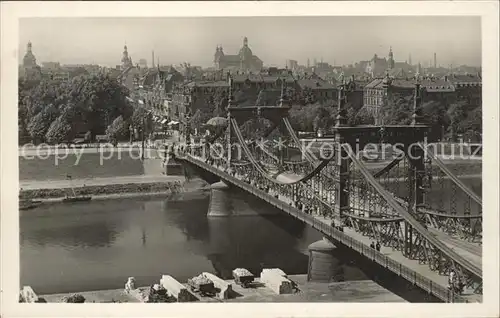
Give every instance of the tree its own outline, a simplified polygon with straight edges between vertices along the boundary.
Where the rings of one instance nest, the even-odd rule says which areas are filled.
[[[51,104],[45,108],[32,118],[28,125],[28,132],[35,144],[36,143],[45,142],[45,136],[52,122],[58,117],[59,113],[56,107]]]
[[[129,126],[128,122],[123,119],[123,116],[118,116],[120,117],[115,118],[111,125],[109,125],[106,131],[106,134],[109,140],[112,141],[116,142],[122,140],[126,140],[129,136],[130,131],[129,130]]]
[[[126,98],[129,94],[128,90],[115,80],[104,74],[94,76],[86,75],[77,76],[66,82],[59,82],[44,80],[38,83],[28,83],[20,81],[18,89],[19,102],[19,125],[25,125],[27,131],[38,139],[43,140],[51,123],[58,117],[59,113],[66,111],[72,112],[75,116],[70,122],[78,132],[87,131],[91,132],[92,137],[100,133],[104,133],[111,120],[121,115],[127,120],[133,114],[133,108]],[[57,116],[38,115],[45,111],[50,105],[56,110]]]
[[[69,142],[74,138],[75,132],[71,124],[65,116],[59,116],[56,120],[52,122],[46,134],[45,139],[48,143],[53,144],[58,144],[62,142]]]
[[[413,96],[406,96],[394,95],[386,99],[386,105],[382,107],[382,112],[383,123],[386,125],[406,125],[410,124],[412,120],[413,104]]]
[[[326,130],[334,126],[335,123],[335,119],[332,115],[332,108],[327,108],[322,105],[320,105],[315,107],[314,111],[315,115],[313,122],[313,128],[315,132],[316,132],[321,129],[322,130]]]
[[[316,114],[314,110],[316,106],[310,105],[305,106],[293,105],[289,112],[290,121],[292,125],[295,130],[303,131],[307,131],[311,132],[314,131],[314,127],[313,123],[316,116]]]
[[[203,111],[199,108],[195,113],[190,119],[190,128],[200,130],[203,125],[211,118],[210,113]]]
[[[423,103],[422,108],[423,122],[430,127],[428,134],[429,141],[434,141],[441,140],[443,132],[447,129],[450,124],[450,119],[447,112],[448,105],[443,101],[429,101]]]
[[[145,135],[147,135],[151,132],[153,131],[153,121],[151,113],[143,107],[136,107],[134,110],[131,120],[132,125],[140,131],[144,131]]]
[[[347,107],[346,118],[347,124],[351,126],[364,125],[371,125],[375,124],[375,122],[373,114],[368,111],[366,107],[362,107],[359,111],[356,111],[354,107],[349,107],[348,109]]]

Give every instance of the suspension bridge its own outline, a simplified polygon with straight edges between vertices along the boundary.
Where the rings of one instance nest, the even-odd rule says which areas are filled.
[[[445,302],[482,302],[482,199],[465,185],[424,142],[428,127],[420,122],[420,91],[418,80],[415,89],[412,125],[402,126],[360,126],[350,127],[345,124],[346,85],[340,85],[339,89],[337,122],[331,137],[322,139],[326,152],[319,153],[304,147],[288,118],[289,107],[283,103],[283,92],[279,106],[233,106],[231,84],[226,125],[202,144],[190,144],[189,127],[186,131],[187,142],[178,158],[186,166],[210,177],[213,182],[221,181],[227,185],[241,189],[263,200],[315,228],[336,245],[342,245],[355,251],[384,267]],[[398,150],[383,167],[374,173],[361,158],[365,145],[378,144],[393,146]],[[261,141],[253,135],[246,136],[242,126],[251,118],[264,118],[273,124],[262,130]],[[448,276],[453,270],[465,285],[462,293],[449,288]],[[270,149],[262,142],[276,129],[281,137],[278,146]],[[438,187],[451,194],[435,198],[427,195],[431,189]],[[375,239],[383,246],[379,252],[369,246]],[[292,149],[300,153],[299,160],[290,155]]]

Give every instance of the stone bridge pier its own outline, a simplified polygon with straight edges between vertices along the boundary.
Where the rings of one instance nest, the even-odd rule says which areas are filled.
[[[308,249],[309,251],[309,256],[308,275],[307,277],[308,281],[319,282],[335,282],[344,281],[344,276],[343,269],[336,254],[337,247],[328,239],[325,236],[323,239],[309,245]]]
[[[229,188],[230,188],[227,184],[222,181],[220,181],[210,185],[211,191],[209,204],[208,211],[208,217],[223,217],[232,215],[231,198],[230,199]]]

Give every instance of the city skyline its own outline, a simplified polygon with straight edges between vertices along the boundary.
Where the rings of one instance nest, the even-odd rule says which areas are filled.
[[[481,66],[481,21],[479,17],[442,16],[430,17],[354,17],[339,16],[335,17],[286,17],[166,18],[20,18],[19,46],[19,61],[24,54],[28,41],[33,42],[33,51],[39,64],[54,61],[63,64],[97,64],[113,67],[119,64],[125,43],[134,64],[145,58],[150,66],[152,50],[162,64],[178,64],[184,62],[205,67],[212,66],[216,45],[222,45],[226,54],[237,54],[242,45],[244,36],[248,37],[249,47],[269,66],[284,66],[287,59],[297,60],[302,65],[307,64],[307,58],[313,64],[314,59],[337,65],[346,65],[369,60],[376,54],[380,57],[387,57],[390,46],[397,62],[407,61],[410,55],[413,64],[421,63],[425,65],[433,62],[434,52],[437,56],[437,65],[447,67],[451,64]],[[183,31],[172,33],[173,29]]]

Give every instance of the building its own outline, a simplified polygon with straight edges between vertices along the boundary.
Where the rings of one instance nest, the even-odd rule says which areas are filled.
[[[173,85],[173,83],[178,82],[184,81],[184,76],[177,70],[172,66],[157,66],[156,68],[152,68],[147,71],[143,76],[141,80],[141,85],[146,88],[154,87],[161,84],[165,93],[171,93]]]
[[[294,60],[287,60],[286,63],[286,67],[290,70],[294,71],[298,69],[298,61]]]
[[[311,102],[324,102],[330,100],[334,100],[337,94],[337,91],[335,86],[319,77],[313,75],[306,77],[300,78],[296,81],[297,85],[296,87],[298,96],[305,96],[310,95],[312,98]]]
[[[70,72],[66,69],[61,68],[55,69],[48,69],[42,68],[42,76],[43,78],[55,81],[61,81],[59,82],[69,81],[71,77],[71,76]]]
[[[122,54],[121,65],[119,66],[121,73],[117,78],[121,84],[126,87],[133,93],[139,88],[142,76],[149,70],[146,68],[141,68],[137,66],[139,65],[134,65],[131,58],[128,53],[128,49],[125,44],[124,49]]]
[[[376,124],[381,124],[382,113],[381,111],[387,103],[390,98],[397,96],[402,97],[406,97],[414,95],[417,79],[415,78],[391,78],[387,72],[386,77],[374,79],[365,86],[363,94],[363,106],[374,116]],[[455,86],[449,81],[437,78],[425,77],[417,80],[420,84],[421,96],[423,100],[433,100],[452,99],[456,98],[456,93]]]
[[[387,70],[389,72],[391,77],[398,78],[404,78],[408,76],[414,76],[414,68],[407,61],[403,62],[396,62],[393,53],[392,48],[390,48],[387,59],[378,57],[376,53],[372,59],[365,64],[365,72],[369,74],[374,78],[383,77]]]
[[[326,62],[317,62],[314,67],[314,72],[319,74],[320,73],[334,72],[333,71],[333,66]]]
[[[126,70],[126,69],[134,66],[132,62],[131,56],[129,56],[128,51],[127,45],[125,45],[124,48],[121,61],[121,68],[122,70]]]
[[[244,36],[243,45],[237,55],[226,55],[223,50],[222,46],[217,46],[216,51],[214,55],[214,65],[217,70],[223,69],[228,70],[228,69],[246,71],[260,71],[263,67],[263,63],[258,56],[254,55],[252,51],[249,47],[247,37]]]
[[[42,62],[42,67],[45,69],[50,70],[54,70],[62,68],[59,62]]]
[[[32,43],[28,41],[26,53],[25,53],[22,64],[19,70],[19,77],[28,80],[40,80],[42,77],[41,67],[37,64],[36,59],[32,51]]]
[[[227,96],[229,91],[229,86],[228,82],[224,80],[225,81],[193,81],[185,83],[174,83],[172,91],[171,103],[171,118],[178,119],[182,119],[185,114],[189,113],[194,114],[199,109],[207,107],[207,99],[210,99],[217,95],[223,96]]]
[[[455,87],[456,93],[458,99],[466,100],[469,104],[474,105],[480,105],[482,102],[482,78],[480,72],[473,74],[451,74],[447,75],[442,78],[444,81],[449,83]]]
[[[142,77],[139,82],[138,95],[147,107],[151,109],[158,118],[170,117],[169,110],[171,107],[171,102],[172,90],[174,83],[179,83],[183,81],[184,77],[176,70],[172,66],[168,67],[158,67],[155,69],[149,69]]]

